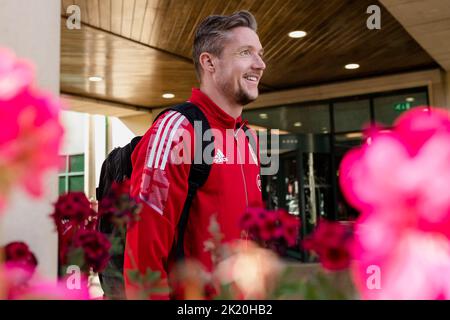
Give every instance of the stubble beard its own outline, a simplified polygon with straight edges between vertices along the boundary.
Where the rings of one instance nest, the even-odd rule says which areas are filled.
[[[244,106],[256,100],[258,94],[257,93],[256,97],[251,97],[248,92],[246,92],[239,84],[237,92],[235,91],[233,87],[234,87],[232,82],[230,81],[226,82],[224,81],[220,87],[221,87],[226,97],[230,97],[236,104]]]

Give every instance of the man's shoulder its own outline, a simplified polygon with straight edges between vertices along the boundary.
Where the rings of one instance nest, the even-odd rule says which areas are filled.
[[[193,126],[188,118],[182,113],[178,111],[169,109],[163,111],[156,116],[149,130],[151,134],[156,129],[163,129],[168,127],[170,128],[175,127],[178,129],[186,129],[190,131],[193,130]]]

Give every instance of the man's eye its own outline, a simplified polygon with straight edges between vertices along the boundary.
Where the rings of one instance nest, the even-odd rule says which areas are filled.
[[[240,52],[241,57],[242,56],[246,56],[251,54],[249,50],[244,50]]]

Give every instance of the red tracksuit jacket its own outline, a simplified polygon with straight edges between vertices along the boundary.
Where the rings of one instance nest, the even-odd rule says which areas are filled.
[[[127,276],[127,270],[138,268],[144,274],[148,267],[153,271],[160,271],[163,279],[167,280],[169,262],[168,257],[177,235],[177,226],[187,194],[190,162],[180,160],[192,160],[194,147],[194,128],[186,118],[178,112],[168,111],[159,118],[144,135],[132,155],[133,170],[131,180],[131,195],[139,199],[143,206],[140,220],[128,230],[127,234],[124,267],[124,273],[127,293],[130,297],[133,287]],[[217,218],[223,237],[223,242],[239,239],[241,235],[239,220],[247,207],[262,207],[262,202],[259,157],[259,150],[253,150],[248,141],[242,128],[243,123],[241,117],[234,119],[226,113],[202,92],[198,89],[193,89],[190,101],[202,110],[213,130],[215,155],[208,180],[203,187],[198,190],[192,204],[184,238],[185,258],[196,258],[210,271],[213,267],[210,253],[204,250],[204,243],[211,238],[208,228],[213,214]],[[167,294],[151,298],[168,298]]]

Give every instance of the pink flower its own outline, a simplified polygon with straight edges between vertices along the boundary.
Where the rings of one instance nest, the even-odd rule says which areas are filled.
[[[450,114],[446,111],[433,108],[418,107],[405,113],[396,121],[393,129],[387,132],[377,131],[372,132],[365,145],[348,153],[341,163],[340,174],[340,183],[344,194],[349,202],[362,213],[355,226],[355,239],[353,273],[355,282],[363,298],[402,299],[421,299],[450,298],[450,254],[449,248],[450,234],[450,189],[448,185],[450,180]],[[373,267],[381,269],[381,288],[374,289],[367,285],[368,271]]]
[[[5,286],[6,292],[6,298],[9,300],[89,300],[90,297],[87,278],[82,275],[65,278],[58,281],[44,279],[40,277],[37,277],[31,281],[26,283],[21,282],[21,276],[17,269],[13,269],[5,268],[4,271],[0,270],[0,280],[3,280],[2,284]]]
[[[48,281],[46,282],[40,282],[30,286],[23,290],[18,293],[15,293],[12,299],[17,300],[85,300],[89,300],[90,296],[88,288],[86,281],[82,281],[80,288],[76,288],[70,289],[65,281],[60,281],[56,284],[52,281]]]
[[[33,79],[33,74],[34,72],[32,66],[28,63],[21,60],[17,60],[12,52],[6,49],[0,49],[0,100],[8,100],[12,98],[31,84]]]
[[[25,243],[21,242],[12,242],[5,247],[5,253],[6,263],[0,266],[0,299],[19,300],[27,300],[58,299],[71,300],[90,299],[89,295],[86,277],[81,274],[79,275],[74,274],[57,282],[43,279],[40,275],[35,272],[37,261],[34,255]]]
[[[0,49],[0,128],[0,191],[0,209],[4,204],[12,188],[17,184],[22,185],[31,195],[38,196],[42,193],[42,180],[44,175],[48,170],[59,166],[58,152],[62,141],[63,130],[59,120],[59,112],[61,108],[61,102],[51,96],[32,87],[33,71],[29,65],[16,59],[11,52]]]
[[[363,212],[395,207],[408,209],[410,207],[417,211],[418,217],[411,215],[414,219],[421,217],[419,222],[425,224],[436,222],[443,223],[450,214],[450,195],[446,186],[450,178],[449,162],[450,156],[450,122],[449,115],[441,110],[437,109],[426,111],[422,108],[416,108],[399,118],[393,131],[387,133],[377,132],[371,136],[370,143],[349,152],[341,163],[340,178],[342,189],[349,202],[356,208]],[[391,216],[391,219],[398,219],[404,222],[404,217]],[[432,125],[438,126],[433,129]]]
[[[305,249],[314,251],[319,257],[321,263],[324,268],[331,271],[336,271],[345,269],[349,267],[351,259],[352,231],[350,226],[347,226],[340,222],[332,222],[321,219],[318,226],[310,238],[304,240],[303,244]]]
[[[412,228],[399,229],[395,225],[390,225],[373,217],[362,217],[355,229],[355,246],[353,254],[352,273],[354,282],[363,299],[450,299],[450,248],[448,238],[437,232],[425,232]],[[378,281],[378,287],[374,286]]]

